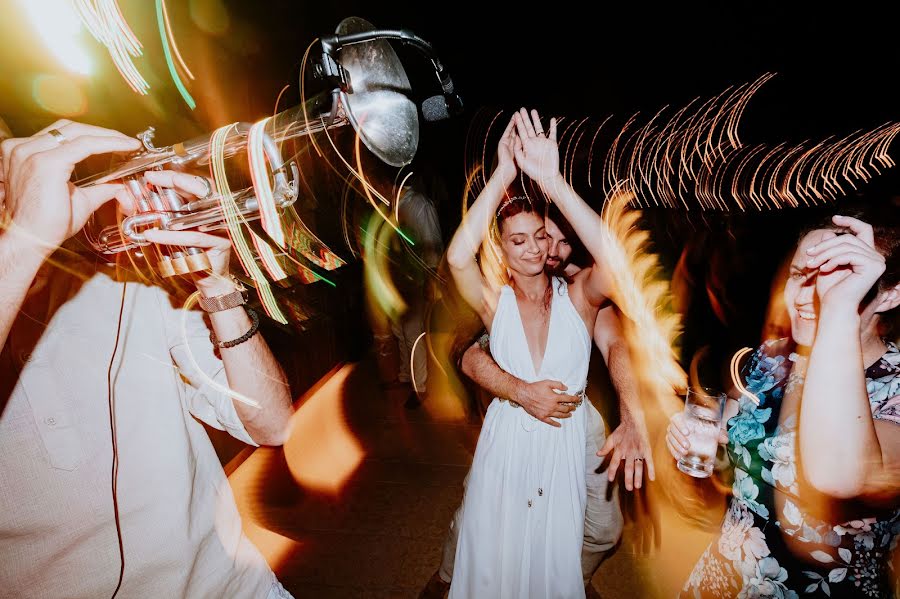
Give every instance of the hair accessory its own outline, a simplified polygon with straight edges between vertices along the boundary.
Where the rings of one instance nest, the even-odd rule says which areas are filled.
[[[501,203],[498,209],[497,208],[496,216],[499,216],[502,211],[509,205],[517,201],[531,201],[528,197],[524,195],[516,195],[518,196],[509,197]]]

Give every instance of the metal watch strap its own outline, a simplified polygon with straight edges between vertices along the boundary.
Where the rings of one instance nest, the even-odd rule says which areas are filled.
[[[244,305],[246,302],[246,297],[243,290],[237,289],[229,293],[208,298],[201,295],[198,301],[201,308],[208,313],[212,313],[226,310]]]

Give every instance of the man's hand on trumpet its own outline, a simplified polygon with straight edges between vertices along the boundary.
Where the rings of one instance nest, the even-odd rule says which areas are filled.
[[[3,208],[3,222],[9,224],[11,233],[24,244],[45,257],[50,255],[57,247],[83,227],[92,213],[105,203],[117,197],[123,187],[115,184],[98,185],[88,188],[76,188],[70,181],[75,165],[92,155],[114,152],[129,152],[137,150],[141,145],[139,141],[116,131],[66,120],[59,120],[31,137],[5,139],[0,146],[2,161],[0,180],[0,204]]]
[[[229,274],[231,243],[229,238],[195,231],[173,231],[152,229],[144,232],[147,239],[155,244],[196,248],[203,250],[209,260],[210,268],[208,272],[194,272],[193,277],[199,291],[206,297],[212,297],[229,293],[235,290],[235,285]],[[211,190],[209,181],[202,177],[174,171],[147,171],[144,176],[147,183],[160,187],[173,189],[182,194],[187,194],[201,198],[209,197]]]

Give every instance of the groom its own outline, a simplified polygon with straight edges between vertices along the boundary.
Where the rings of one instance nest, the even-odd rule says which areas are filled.
[[[599,311],[592,336],[607,365],[612,383],[619,398],[621,423],[607,438],[602,417],[595,407],[588,401],[586,460],[587,497],[582,555],[582,569],[584,582],[590,592],[590,580],[602,560],[618,541],[623,527],[623,520],[617,494],[613,484],[621,461],[625,461],[624,474],[626,490],[642,487],[645,462],[649,479],[654,480],[655,474],[645,424],[632,374],[631,361],[615,305],[609,304]],[[490,357],[486,334],[464,353],[461,363],[463,372],[479,385],[495,396],[512,400],[533,417],[551,426],[560,426],[557,419],[569,417],[577,397],[558,393],[554,389],[566,391],[561,384],[546,380],[527,383],[502,370]],[[555,206],[550,203],[545,219],[545,228],[551,242],[545,267],[551,276],[572,277],[581,270],[589,258],[570,225]],[[421,599],[443,597],[449,588],[453,573],[459,526],[463,505],[454,514],[443,549],[442,563],[420,595]],[[601,470],[603,461],[611,455],[607,471]]]

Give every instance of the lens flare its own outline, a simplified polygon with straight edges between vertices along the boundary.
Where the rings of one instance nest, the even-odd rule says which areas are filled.
[[[75,8],[82,21],[97,41],[106,46],[117,69],[132,89],[142,95],[147,95],[150,85],[140,73],[134,63],[134,58],[142,56],[142,45],[129,26],[115,0],[72,0]]]
[[[753,351],[752,348],[746,347],[735,353],[731,360],[730,367],[730,374],[732,382],[736,389],[743,395],[747,397],[757,406],[760,404],[760,398],[751,392],[742,384],[741,380],[739,364],[742,357],[748,353]]]
[[[192,111],[196,106],[196,103],[190,94],[179,76],[173,57],[177,58],[179,64],[190,79],[195,79],[182,58],[179,51],[173,35],[166,7],[163,0],[156,0],[157,19],[162,43],[168,69],[175,85],[184,100]]]
[[[191,17],[194,23],[203,31],[212,35],[221,35],[227,32],[230,26],[230,20],[228,12],[221,0],[191,0],[189,5]]]
[[[35,78],[32,88],[32,96],[36,103],[47,111],[60,116],[69,117],[75,117],[84,113],[87,107],[87,99],[83,91],[78,84],[65,76],[57,75],[40,75]]]
[[[20,4],[44,44],[50,51],[54,58],[69,70],[82,75],[90,74],[93,67],[92,61],[83,43],[81,22],[71,3],[65,0],[20,0]]]
[[[229,133],[236,127],[232,124],[222,127],[215,132],[210,140],[211,169],[216,188],[219,193],[220,204],[227,220],[227,229],[233,246],[243,267],[253,280],[264,309],[269,316],[282,324],[287,324],[287,320],[278,305],[270,285],[256,262],[243,233],[241,218],[227,179],[224,160],[225,148],[225,141]]]

